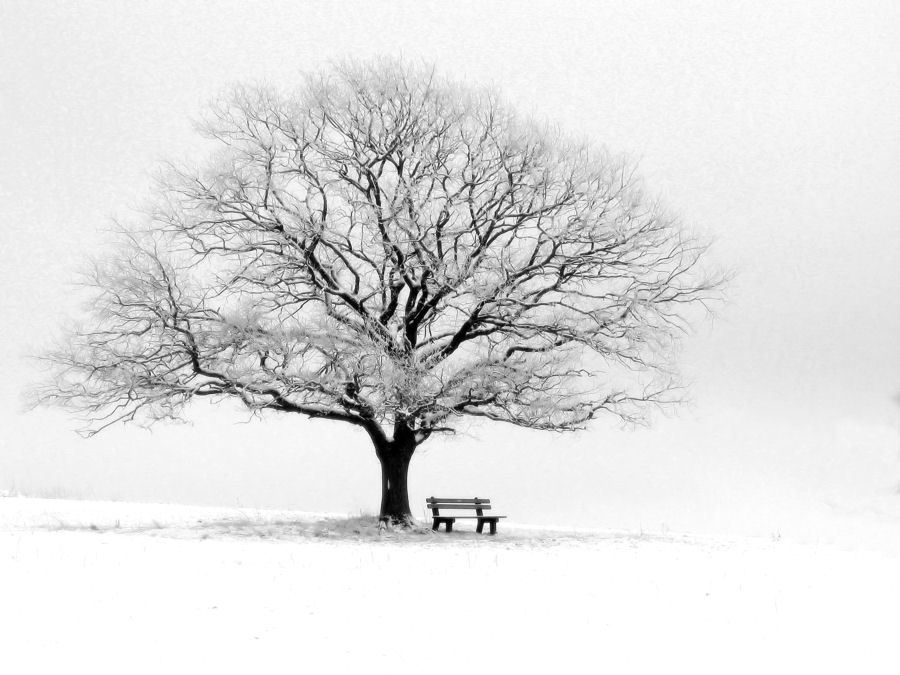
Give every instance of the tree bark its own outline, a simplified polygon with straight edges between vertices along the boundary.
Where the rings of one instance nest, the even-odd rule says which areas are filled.
[[[381,522],[385,524],[407,526],[412,525],[414,521],[409,505],[408,484],[408,469],[416,446],[415,442],[404,433],[395,434],[395,440],[376,445],[376,453],[381,464],[382,478],[382,497],[379,518]]]

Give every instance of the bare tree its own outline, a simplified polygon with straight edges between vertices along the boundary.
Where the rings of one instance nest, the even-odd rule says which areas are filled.
[[[491,92],[458,87],[398,62],[346,64],[307,78],[303,86],[287,95],[265,88],[238,88],[213,106],[202,128],[219,150],[203,168],[168,167],[158,181],[157,200],[143,225],[125,229],[121,250],[96,265],[90,277],[97,293],[90,330],[77,330],[49,358],[55,365],[53,379],[37,393],[40,402],[61,404],[86,414],[88,434],[120,421],[150,422],[180,416],[190,399],[235,397],[253,411],[275,410],[352,424],[368,433],[382,468],[382,520],[410,522],[406,472],[416,448],[434,434],[450,432],[464,415],[552,431],[576,430],[603,412],[640,422],[647,407],[677,400],[679,388],[672,369],[674,347],[697,308],[716,295],[720,280],[699,270],[705,246],[642,192],[631,164],[589,144],[570,141],[558,131],[521,120]]]

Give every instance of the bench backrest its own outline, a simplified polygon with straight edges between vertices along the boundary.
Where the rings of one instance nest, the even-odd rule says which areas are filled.
[[[478,516],[483,515],[483,510],[491,510],[490,499],[474,498],[442,498],[430,497],[426,499],[427,507],[432,509],[433,516],[440,516],[440,509],[451,510],[475,510]]]

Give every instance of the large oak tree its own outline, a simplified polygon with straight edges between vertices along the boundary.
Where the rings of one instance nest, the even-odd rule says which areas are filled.
[[[553,128],[524,120],[490,91],[461,88],[400,62],[348,63],[308,77],[298,90],[284,93],[266,88],[238,88],[213,105],[202,129],[218,148],[199,168],[169,167],[158,181],[155,205],[146,219],[123,230],[121,247],[95,265],[91,276],[97,294],[88,328],[74,331],[49,358],[56,367],[52,381],[40,389],[39,400],[68,406],[86,415],[90,434],[119,421],[147,422],[180,416],[194,397],[235,398],[253,410],[273,410],[354,425],[367,433],[382,467],[382,520],[410,521],[406,474],[413,454],[430,436],[450,431],[466,415],[556,432],[577,429],[604,412],[639,421],[647,408],[679,398],[672,366],[675,343],[699,307],[716,294],[719,281],[699,269],[706,247],[642,191],[631,164],[590,143],[572,141]]]

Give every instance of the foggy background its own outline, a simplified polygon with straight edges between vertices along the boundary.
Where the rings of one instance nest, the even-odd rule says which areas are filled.
[[[74,282],[85,257],[103,251],[112,216],[127,220],[147,194],[150,175],[161,158],[195,158],[200,144],[191,127],[209,99],[233,82],[264,82],[290,88],[301,71],[317,69],[330,59],[385,54],[435,64],[440,75],[475,85],[495,84],[518,109],[638,158],[645,181],[692,228],[717,240],[708,262],[734,270],[728,303],[686,340],[682,363],[693,401],[672,417],[658,416],[652,429],[624,430],[611,418],[573,436],[469,423],[454,437],[429,440],[413,460],[410,482],[412,512],[421,518],[426,495],[489,496],[512,522],[657,532],[727,533],[900,546],[900,306],[900,5],[894,2],[593,2],[187,3],[36,3],[5,0],[0,9],[0,489],[41,496],[292,508],[343,513],[378,512],[380,470],[367,436],[350,426],[281,414],[253,420],[236,403],[194,405],[191,424],[114,428],[88,441],[74,434],[79,422],[54,409],[23,413],[22,393],[41,373],[27,358],[81,311]]]

